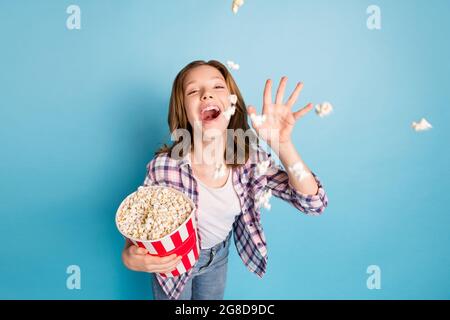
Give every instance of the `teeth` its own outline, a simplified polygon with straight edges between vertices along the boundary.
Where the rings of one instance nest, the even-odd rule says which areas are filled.
[[[202,112],[213,110],[220,111],[220,109],[216,106],[209,106],[205,108],[200,112],[204,113]]]

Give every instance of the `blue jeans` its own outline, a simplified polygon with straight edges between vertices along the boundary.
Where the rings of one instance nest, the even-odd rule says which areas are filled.
[[[223,300],[227,273],[229,246],[232,233],[231,231],[226,239],[212,248],[200,250],[200,254],[199,259],[193,268],[192,276],[186,284],[183,291],[180,295],[179,300]],[[168,296],[164,292],[154,274],[152,274],[152,287],[153,295],[155,300],[169,300]]]

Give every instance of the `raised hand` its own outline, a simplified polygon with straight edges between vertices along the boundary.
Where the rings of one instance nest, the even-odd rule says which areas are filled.
[[[292,131],[296,122],[313,108],[313,104],[309,103],[304,107],[295,112],[292,112],[292,108],[296,101],[303,87],[303,83],[299,82],[287,101],[286,103],[283,103],[283,98],[287,81],[287,77],[282,77],[277,92],[275,102],[272,102],[272,83],[271,79],[267,79],[264,90],[262,114],[257,116],[255,106],[248,106],[247,111],[252,120],[252,125],[258,134],[260,138],[267,142],[268,145],[272,147],[275,143],[282,144],[291,141],[291,137]]]

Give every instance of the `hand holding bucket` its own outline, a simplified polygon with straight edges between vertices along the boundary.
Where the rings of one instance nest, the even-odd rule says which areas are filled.
[[[192,268],[198,260],[199,254],[199,246],[195,221],[195,206],[191,199],[181,192],[173,188],[156,186],[149,186],[145,187],[140,187],[139,190],[131,194],[124,199],[118,209],[116,215],[116,224],[119,231],[122,235],[130,240],[134,244],[147,250],[150,255],[161,257],[166,257],[175,254],[182,257],[181,260],[174,269],[166,273],[159,273],[164,277],[176,277]],[[122,219],[126,218],[128,205],[133,205],[132,199],[136,199],[136,193],[141,192],[145,195],[145,191],[149,194],[163,190],[167,189],[163,192],[173,198],[181,196],[184,200],[190,204],[190,212],[187,213],[187,218],[174,230],[158,239],[153,239],[149,240],[136,237],[133,237],[130,233],[125,231],[122,223]],[[157,207],[164,209],[164,205],[159,204],[154,198],[150,201]],[[142,212],[148,212],[149,209],[141,206]],[[165,215],[167,211],[163,211]]]

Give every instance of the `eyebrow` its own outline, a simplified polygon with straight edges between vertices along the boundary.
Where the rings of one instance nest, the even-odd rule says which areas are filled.
[[[189,85],[196,82],[197,81],[193,80],[189,82],[185,85],[186,89],[188,86]],[[224,81],[224,79],[220,77],[217,76],[212,78],[209,80],[218,79]]]

